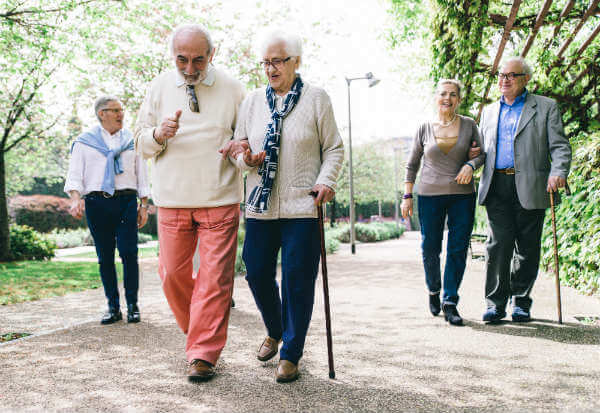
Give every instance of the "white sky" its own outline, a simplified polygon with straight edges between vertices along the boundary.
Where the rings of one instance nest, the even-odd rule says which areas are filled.
[[[412,136],[419,122],[427,117],[432,94],[428,88],[421,93],[416,84],[403,84],[404,74],[393,70],[401,65],[402,55],[398,51],[391,52],[383,35],[390,22],[386,9],[389,3],[385,0],[265,0],[259,2],[244,0],[230,0],[222,2],[223,22],[236,11],[242,13],[242,22],[252,24],[252,15],[258,2],[273,13],[273,25],[298,34],[307,40],[304,46],[304,64],[299,70],[306,80],[326,89],[331,96],[338,125],[343,137],[347,139],[348,111],[346,77],[359,77],[370,71],[382,82],[370,89],[365,79],[351,82],[352,129],[353,143],[361,143],[369,140],[387,138],[394,136]],[[279,13],[286,5],[290,8],[288,13]]]

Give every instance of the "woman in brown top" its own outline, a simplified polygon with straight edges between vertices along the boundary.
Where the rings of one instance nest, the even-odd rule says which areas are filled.
[[[475,187],[472,180],[473,172],[483,164],[485,157],[483,153],[471,160],[468,159],[469,148],[474,141],[476,146],[482,147],[480,136],[475,122],[470,118],[458,115],[456,111],[460,103],[460,85],[456,80],[439,80],[436,92],[437,115],[435,119],[420,125],[414,138],[412,150],[407,166],[405,189],[401,208],[404,219],[413,213],[413,185],[422,160],[423,165],[418,186],[418,209],[422,238],[422,253],[427,286],[429,290],[429,305],[431,313],[435,316],[440,313],[440,294],[441,286],[440,254],[442,245],[444,225],[447,217],[448,233],[447,253],[443,284],[444,290],[442,306],[446,320],[453,325],[462,325],[463,321],[456,308],[459,299],[458,290],[465,270],[467,251],[474,221],[475,203]]]

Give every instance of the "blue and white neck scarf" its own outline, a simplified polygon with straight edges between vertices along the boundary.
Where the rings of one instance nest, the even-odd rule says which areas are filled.
[[[263,149],[266,153],[264,161],[258,169],[258,173],[262,178],[260,184],[253,189],[248,199],[247,206],[248,210],[255,213],[264,213],[269,209],[270,203],[270,197],[277,170],[281,135],[283,119],[291,112],[299,100],[303,86],[301,78],[298,74],[289,92],[286,96],[281,111],[276,110],[275,93],[270,84],[266,90],[266,96],[271,113],[271,120],[267,126],[266,133],[263,145]]]
[[[72,153],[75,143],[81,143],[91,147],[97,150],[107,158],[107,162],[102,185],[102,190],[112,196],[115,190],[114,186],[115,174],[119,174],[123,173],[120,155],[123,151],[134,149],[133,135],[128,131],[121,129],[120,147],[113,149],[109,148],[102,137],[102,129],[100,125],[94,128],[85,132],[74,141],[71,148]]]

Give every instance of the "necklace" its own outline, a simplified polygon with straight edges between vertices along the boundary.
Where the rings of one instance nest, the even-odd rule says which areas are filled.
[[[449,126],[455,121],[456,117],[456,113],[455,113],[451,120],[447,122],[439,121],[441,127],[447,127]]]

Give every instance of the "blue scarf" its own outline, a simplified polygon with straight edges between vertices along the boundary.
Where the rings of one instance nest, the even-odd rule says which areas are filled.
[[[266,88],[266,97],[271,113],[271,120],[267,126],[265,138],[263,144],[263,149],[266,153],[264,161],[258,169],[258,174],[261,175],[261,183],[253,189],[248,199],[247,207],[249,211],[256,213],[263,213],[269,209],[270,205],[270,197],[277,170],[283,119],[291,112],[299,100],[303,86],[301,78],[298,74],[289,93],[286,95],[281,112],[276,109],[275,98],[275,93],[270,85]]]
[[[123,173],[120,155],[123,151],[134,149],[133,135],[127,130],[121,130],[121,134],[120,147],[115,149],[110,149],[106,144],[102,136],[102,129],[100,125],[94,128],[85,132],[74,141],[71,148],[72,153],[75,143],[81,143],[91,147],[97,150],[108,159],[106,165],[102,186],[102,190],[112,196],[115,190],[114,186],[115,174],[119,174]]]

